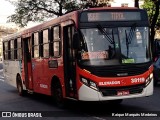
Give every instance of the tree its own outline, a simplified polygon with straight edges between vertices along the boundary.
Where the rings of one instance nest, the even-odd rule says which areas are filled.
[[[77,4],[75,0],[74,1],[60,0],[23,0],[13,1],[7,0],[9,1],[16,7],[15,12],[15,13],[8,17],[8,22],[13,22],[17,24],[21,27],[22,27],[26,26],[29,21],[33,21],[33,22],[37,21],[40,22],[52,17],[56,16],[60,16],[66,13],[67,12],[77,9],[79,9],[79,7],[78,2]]]
[[[38,22],[44,21],[45,20],[49,18],[53,18],[53,17],[57,16],[57,17],[72,11],[74,10],[87,8],[90,7],[101,7],[107,5],[107,4],[110,0],[107,0],[107,3],[104,4],[98,4],[97,0],[16,0],[18,1],[6,0],[9,1],[16,7],[15,12],[15,13],[8,17],[8,22],[13,22],[21,27],[22,27],[26,26],[29,21]]]
[[[154,41],[155,33],[156,29],[160,27],[160,21],[159,10],[160,0],[145,0],[144,3],[144,5],[142,7],[147,10],[148,16],[149,16],[150,28],[150,35],[151,47],[153,58],[155,58],[155,50]]]
[[[18,28],[16,27],[12,27],[0,26],[0,39],[3,35],[3,37],[10,34],[16,33],[18,30]]]
[[[11,26],[13,27],[1,26],[0,27],[0,45],[2,46],[2,38],[10,34],[16,33],[18,30],[18,28],[16,27]],[[2,56],[2,49],[3,47],[0,47],[0,61],[2,58],[1,59]]]
[[[139,8],[139,0],[135,0],[135,5],[134,6],[138,8]]]

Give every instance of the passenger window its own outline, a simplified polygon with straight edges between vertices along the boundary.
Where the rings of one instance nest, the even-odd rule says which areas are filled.
[[[51,54],[52,52],[54,57],[59,57],[61,54],[61,45],[60,32],[60,26],[56,26],[52,28],[53,33],[52,31],[52,33],[53,37],[51,41],[51,45],[53,45],[51,48],[51,52],[52,50]]]
[[[22,49],[21,38],[18,38],[17,41],[17,57],[18,59],[22,59]]]
[[[11,47],[10,48],[12,49],[10,50],[11,52],[11,59],[14,60],[14,40],[11,40],[11,45],[10,43]]]
[[[43,57],[49,57],[49,47],[48,34],[48,29],[44,30],[43,31]]]
[[[39,35],[37,31],[35,34],[34,32],[33,39],[33,44],[32,42],[33,47],[32,45],[33,49],[32,47],[33,53],[33,57],[35,58],[39,57]]]

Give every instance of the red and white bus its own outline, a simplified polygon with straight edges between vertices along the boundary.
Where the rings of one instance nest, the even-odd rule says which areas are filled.
[[[23,95],[25,91],[39,93],[49,95],[54,97],[57,103],[61,103],[65,99],[72,99],[82,101],[105,101],[112,100],[117,103],[122,101],[122,99],[149,96],[153,94],[153,76],[152,72],[153,70],[149,38],[149,26],[147,14],[145,10],[134,8],[107,8],[92,8],[85,10],[74,11],[62,16],[39,25],[9,36],[3,39],[3,60],[5,81],[18,88],[19,95]]]

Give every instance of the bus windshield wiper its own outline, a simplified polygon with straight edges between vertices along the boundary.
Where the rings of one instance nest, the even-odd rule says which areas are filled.
[[[128,59],[129,51],[129,42],[126,30],[125,30],[126,42],[127,53],[127,57]]]
[[[112,44],[116,43],[114,41],[113,29],[112,32],[112,37],[110,37],[106,31],[102,26],[98,24],[97,27],[99,30],[105,37],[105,38]]]
[[[127,57],[128,59],[129,51],[129,44],[131,44],[131,42],[135,33],[136,25],[137,24],[133,24],[133,25],[130,29],[129,34],[127,36],[127,31],[125,30],[126,41],[127,53]]]
[[[130,29],[128,36],[126,31],[125,29],[126,37],[126,42],[127,44],[131,44],[131,42],[135,33],[136,25],[136,23],[134,23]]]

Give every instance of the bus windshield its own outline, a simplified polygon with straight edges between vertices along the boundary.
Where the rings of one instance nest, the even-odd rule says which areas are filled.
[[[81,29],[81,38],[80,61],[85,65],[103,66],[108,65],[132,64],[148,62],[152,59],[150,59],[149,44],[148,39],[149,35],[149,31],[147,27],[136,27],[135,26],[134,31],[132,27],[117,27],[111,28],[103,27],[95,27],[97,28],[93,28]]]

